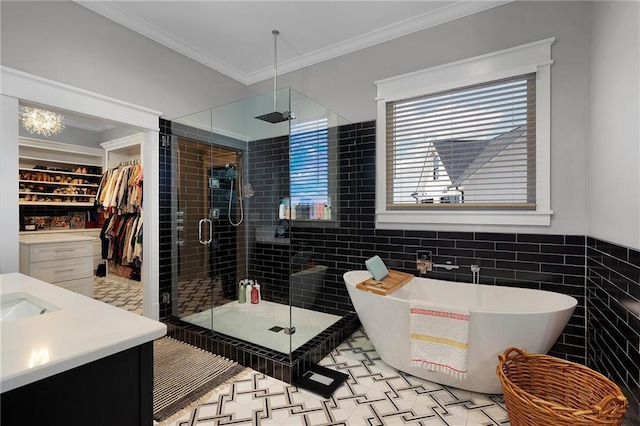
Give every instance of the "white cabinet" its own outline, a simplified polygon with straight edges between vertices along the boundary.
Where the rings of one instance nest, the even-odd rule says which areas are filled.
[[[19,271],[24,274],[93,298],[94,238],[88,236],[60,234],[42,234],[40,235],[20,235],[20,258]]]
[[[76,236],[92,237],[93,239],[91,253],[93,260],[93,272],[95,276],[99,264],[105,263],[101,256],[102,254],[102,248],[100,236],[101,230],[100,228],[86,228],[84,229],[51,230],[45,231],[24,231],[20,232],[20,238],[24,240],[22,237],[32,238],[31,236],[36,235],[40,238],[45,238],[44,235],[50,235],[46,238],[56,239],[56,235],[63,235],[63,238],[67,235]]]

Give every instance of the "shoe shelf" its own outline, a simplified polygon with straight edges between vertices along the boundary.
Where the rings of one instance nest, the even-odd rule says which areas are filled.
[[[31,180],[19,180],[19,183],[54,186],[75,186],[79,187],[98,188],[99,184],[86,183],[78,184],[80,183],[52,182],[47,182]]]
[[[93,207],[95,203],[91,202],[80,202],[82,201],[74,202],[69,202],[65,201],[61,202],[47,201],[24,201],[20,200],[18,205],[24,206],[28,205],[29,206],[60,206],[65,207],[63,206],[74,207]]]
[[[19,159],[18,199],[19,205],[38,206],[56,206],[93,207],[95,198],[102,176],[103,157],[100,151],[63,144],[26,139],[21,140]]]

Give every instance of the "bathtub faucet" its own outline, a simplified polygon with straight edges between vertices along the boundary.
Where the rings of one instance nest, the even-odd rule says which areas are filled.
[[[453,265],[451,261],[446,261],[445,264],[434,264],[431,266],[438,268],[443,268],[449,271],[461,268],[457,265]]]
[[[472,264],[471,263],[470,268],[472,272],[472,279],[474,284],[479,284],[479,282],[480,262],[478,260],[474,260]]]
[[[460,269],[458,265],[454,265],[451,261],[447,261],[443,264],[437,264],[432,261],[432,251],[418,251],[417,256],[416,265],[417,269],[421,274],[432,271],[434,267],[435,268],[443,268],[449,271],[456,269]]]

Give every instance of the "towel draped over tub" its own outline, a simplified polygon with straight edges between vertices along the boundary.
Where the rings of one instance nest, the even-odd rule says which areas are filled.
[[[412,366],[425,368],[429,370],[449,374],[459,379],[465,379],[467,370],[469,325],[469,310],[455,306],[430,303],[422,300],[410,300],[410,335],[412,362]]]

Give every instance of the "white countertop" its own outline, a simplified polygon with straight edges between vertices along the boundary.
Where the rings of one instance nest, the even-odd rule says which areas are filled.
[[[35,244],[51,243],[70,242],[89,241],[93,241],[97,239],[95,237],[78,235],[68,234],[55,234],[49,233],[47,234],[38,234],[20,235],[19,240],[20,244],[24,244],[28,245]]]
[[[18,273],[0,274],[0,299],[14,293],[26,293],[58,308],[54,311],[0,324],[0,392],[4,392],[71,369],[156,339],[166,334],[167,325]]]

